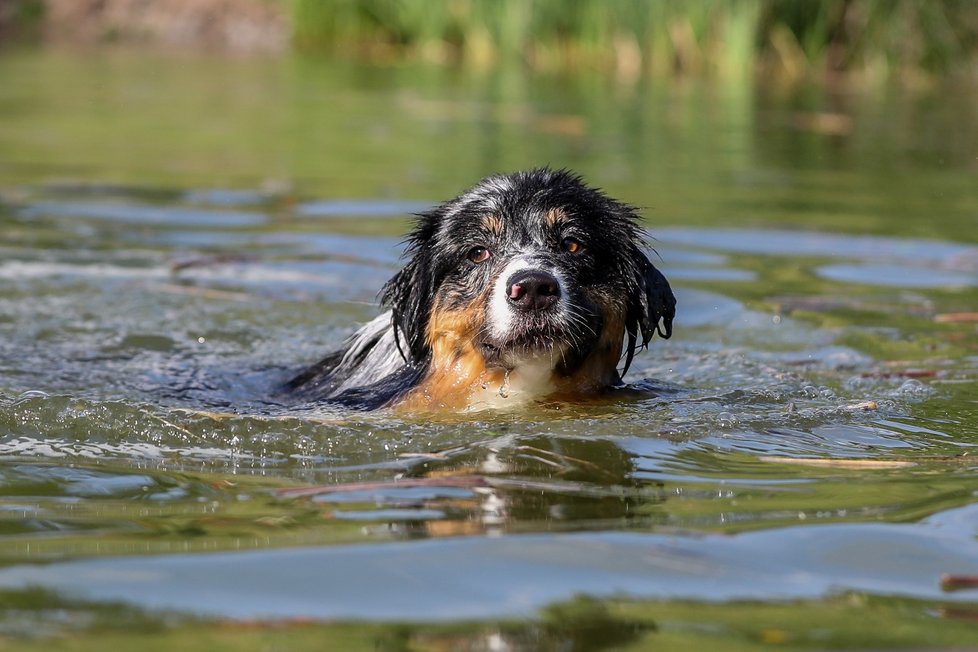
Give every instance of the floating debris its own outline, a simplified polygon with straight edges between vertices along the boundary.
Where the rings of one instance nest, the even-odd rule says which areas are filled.
[[[917,462],[906,460],[892,460],[841,458],[801,458],[777,456],[760,456],[759,460],[765,462],[821,467],[852,469],[869,469],[873,470],[882,469],[904,468],[915,466]]]
[[[943,591],[949,592],[968,589],[978,589],[978,575],[961,575],[945,574],[940,579],[940,586]]]

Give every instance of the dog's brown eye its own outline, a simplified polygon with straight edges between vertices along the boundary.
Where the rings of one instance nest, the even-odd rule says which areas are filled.
[[[474,247],[469,252],[467,257],[472,262],[478,264],[487,261],[491,256],[490,251],[484,247]]]
[[[582,242],[570,237],[566,237],[562,242],[562,246],[567,253],[575,254],[581,252],[584,248]]]

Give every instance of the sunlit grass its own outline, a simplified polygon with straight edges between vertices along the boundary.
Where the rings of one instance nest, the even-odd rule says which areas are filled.
[[[628,76],[643,70],[662,72],[726,72],[760,67],[794,75],[842,70],[947,72],[974,63],[978,34],[978,4],[950,0],[886,0],[802,2],[787,0],[690,0],[682,3],[635,0],[536,0],[527,3],[520,0],[345,0],[325,3],[318,0],[290,0],[294,42],[299,49],[365,54],[382,57],[411,56],[438,60],[493,61],[517,58],[537,67],[588,65],[611,67]]]

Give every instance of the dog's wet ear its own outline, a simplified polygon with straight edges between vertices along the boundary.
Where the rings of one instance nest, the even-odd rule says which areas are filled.
[[[635,277],[629,298],[626,316],[626,328],[627,340],[625,365],[621,375],[627,372],[637,348],[646,347],[655,333],[665,339],[671,337],[673,320],[675,316],[676,299],[667,280],[641,251],[636,250],[633,254],[635,258]],[[641,337],[641,345],[636,341]]]
[[[407,252],[411,257],[402,269],[384,285],[380,293],[381,303],[391,309],[395,341],[399,351],[409,365],[420,364],[426,359],[430,351],[427,341],[427,329],[435,293],[435,280],[431,250],[428,243],[433,234],[434,216],[426,214],[419,216],[418,226],[408,240]]]

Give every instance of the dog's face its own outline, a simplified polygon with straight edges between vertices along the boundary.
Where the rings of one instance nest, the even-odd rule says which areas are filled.
[[[608,320],[625,311],[623,275],[614,272],[621,255],[619,245],[632,239],[628,227],[605,219],[590,195],[572,184],[521,187],[520,180],[496,179],[465,195],[459,205],[442,218],[437,234],[436,269],[442,279],[434,302],[438,310],[448,313],[461,312],[472,316],[479,326],[473,337],[488,365],[511,369],[541,357],[553,360],[553,367],[563,372],[571,371],[594,349]]]
[[[645,257],[634,210],[587,186],[571,173],[543,169],[509,176],[490,177],[462,195],[422,215],[409,241],[410,261],[385,287],[382,299],[391,307],[408,362],[449,365],[462,355],[479,354],[487,368],[518,369],[526,365],[545,366],[560,376],[569,376],[599,356],[600,366],[617,379],[616,367],[627,332],[629,363],[640,333],[643,346],[655,331],[668,338],[676,304],[667,282]]]

